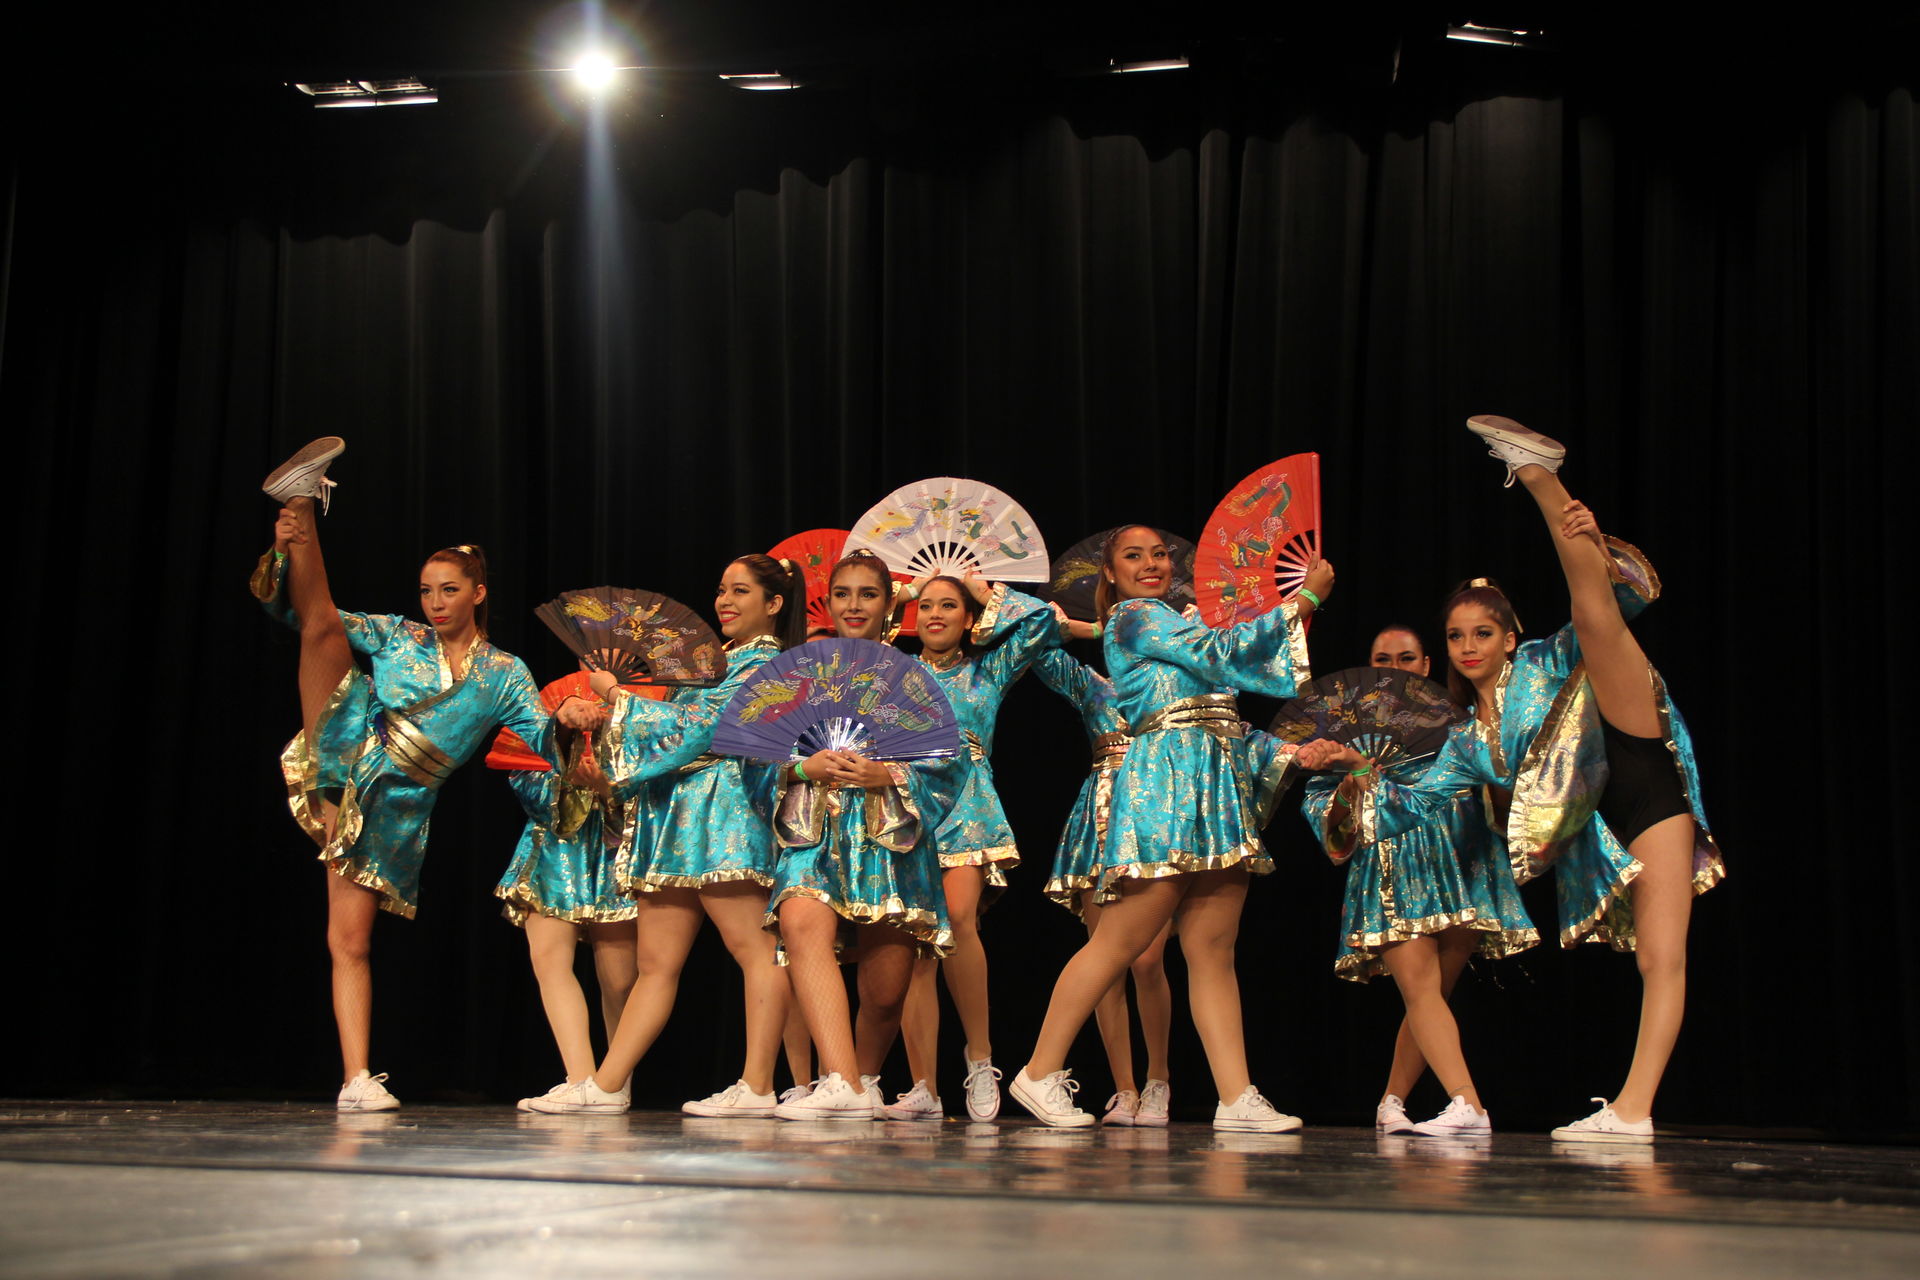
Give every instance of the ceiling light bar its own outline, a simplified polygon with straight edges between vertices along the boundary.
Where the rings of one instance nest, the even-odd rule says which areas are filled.
[[[298,82],[292,86],[313,99],[315,108],[336,108],[431,104],[437,102],[437,91],[416,78],[406,77],[397,79],[336,81],[332,82]]]
[[[1190,65],[1188,58],[1183,56],[1169,58],[1127,62],[1110,61],[1109,67],[1110,73],[1121,74],[1142,72],[1184,70],[1189,69]]]
[[[775,71],[755,73],[721,73],[718,78],[735,88],[751,91],[770,91],[798,89],[801,82]]]
[[[1536,47],[1543,42],[1544,33],[1536,30],[1506,28],[1468,22],[1457,26],[1449,26],[1446,35],[1447,39],[1467,42],[1491,44],[1517,48]]]

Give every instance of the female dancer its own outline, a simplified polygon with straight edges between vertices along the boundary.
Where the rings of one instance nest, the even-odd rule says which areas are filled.
[[[1248,1081],[1233,951],[1249,874],[1271,869],[1252,822],[1250,791],[1236,745],[1244,729],[1224,684],[1289,697],[1307,669],[1295,619],[1331,590],[1333,569],[1316,561],[1299,601],[1246,624],[1214,630],[1178,614],[1161,600],[1171,580],[1171,559],[1162,536],[1147,526],[1126,526],[1108,539],[1100,589],[1108,670],[1134,739],[1114,784],[1098,897],[1105,910],[1099,928],[1060,974],[1033,1056],[1010,1087],[1015,1098],[1048,1125],[1075,1127],[1094,1123],[1075,1103],[1064,1054],[1098,1001],[1171,918],[1177,921],[1190,976],[1190,1004],[1219,1093],[1216,1128],[1275,1132],[1299,1127],[1299,1119],[1277,1113]]]
[[[943,973],[966,1035],[964,1090],[971,1120],[990,1121],[1000,1112],[999,1071],[993,1066],[988,1021],[988,965],[977,929],[983,891],[1006,886],[1004,872],[1020,862],[1014,838],[995,790],[990,759],[997,713],[1006,693],[1042,649],[1059,644],[1055,610],[1036,599],[970,575],[964,580],[941,575],[918,585],[918,632],[922,643],[921,660],[935,672],[963,730],[968,753],[959,762],[962,780],[952,807],[935,836],[954,948],[942,962],[924,956],[916,964],[903,1018],[903,1034],[915,1084],[882,1114],[892,1120],[939,1119],[943,1114],[936,1085],[939,1008],[935,972]]]
[[[1105,677],[1056,649],[1043,654],[1035,663],[1035,675],[1079,710],[1094,753],[1090,773],[1079,791],[1059,843],[1045,894],[1083,919],[1090,938],[1099,924],[1101,909],[1094,900],[1100,877],[1100,840],[1107,827],[1113,780],[1130,744],[1126,721],[1115,707],[1113,686]],[[1095,1006],[1095,1016],[1116,1089],[1103,1111],[1102,1122],[1111,1125],[1161,1127],[1169,1122],[1170,1091],[1168,1066],[1172,1000],[1163,957],[1173,927],[1170,920],[1131,966],[1148,1060],[1146,1086],[1136,1089],[1125,977],[1117,979]],[[1077,639],[1081,628],[1088,624],[1072,623]]]
[[[346,1074],[337,1105],[342,1110],[387,1110],[399,1104],[368,1065],[372,985],[369,955],[373,920],[381,908],[409,918],[415,914],[419,873],[431,810],[440,784],[490,737],[495,725],[505,725],[545,755],[552,751],[551,721],[525,664],[486,641],[488,579],[484,554],[475,546],[450,547],[434,553],[420,570],[420,597],[427,625],[396,616],[338,612],[332,600],[313,514],[314,499],[329,494],[326,466],[344,450],[344,441],[330,436],[308,445],[268,477],[264,490],[283,505],[274,527],[274,546],[251,578],[253,592],[270,614],[299,629],[303,728],[281,755],[293,815],[318,846],[327,870],[333,1004]],[[354,669],[354,651],[372,658],[372,678]]]
[[[773,1072],[788,1008],[788,977],[776,963],[775,941],[761,928],[776,855],[768,826],[752,809],[737,758],[713,756],[708,750],[721,714],[739,687],[769,658],[805,635],[804,583],[792,564],[755,553],[738,557],[725,568],[716,592],[715,614],[728,645],[727,675],[715,687],[680,689],[668,703],[651,703],[614,688],[612,676],[597,672],[593,683],[614,701],[612,719],[595,746],[615,799],[650,810],[644,828],[622,849],[621,887],[634,895],[638,975],[600,1068],[560,1097],[530,1100],[533,1109],[549,1112],[617,1113],[627,1110],[632,1072],[665,1025],[675,1000],[681,970],[704,921],[711,918],[742,971],[746,1002],[746,1064],[740,1080],[707,1098],[683,1105],[693,1115],[770,1118],[775,1106]]]
[[[1334,863],[1349,866],[1336,975],[1363,983],[1382,972],[1390,973],[1407,1009],[1398,1033],[1386,1089],[1376,1109],[1376,1129],[1385,1132],[1418,1132],[1437,1136],[1490,1132],[1490,1124],[1466,1066],[1447,997],[1474,952],[1498,958],[1538,944],[1538,932],[1531,926],[1506,862],[1504,842],[1490,832],[1479,797],[1464,792],[1433,817],[1393,839],[1370,846],[1366,856],[1355,859],[1347,808],[1336,791],[1340,776],[1320,773],[1310,780],[1302,808]],[[1385,628],[1373,641],[1371,665],[1426,673],[1430,666],[1421,641],[1406,627]],[[1450,1098],[1464,1098],[1465,1110],[1450,1108],[1424,1126],[1410,1123],[1403,1101],[1430,1063]],[[1473,677],[1456,668],[1478,714],[1492,715],[1496,674],[1479,667]],[[1402,769],[1402,781],[1414,781],[1432,764],[1431,759]]]
[[[614,855],[629,809],[613,799],[607,781],[592,760],[590,739],[574,746],[575,766],[563,777],[504,729],[487,759],[489,766],[510,770],[508,780],[529,817],[523,835],[495,892],[504,902],[503,915],[524,929],[542,1004],[562,1058],[566,1077],[545,1096],[558,1097],[595,1070],[587,1003],[574,969],[576,947],[582,929],[591,944],[604,1027],[611,1039],[636,975],[634,905],[617,884]],[[544,704],[554,708],[571,696],[597,700],[584,669],[546,685],[540,693]],[[519,1109],[532,1110],[532,1099],[521,1099]],[[649,689],[645,696],[662,696],[665,690]]]
[[[774,834],[781,848],[766,926],[779,931],[796,1000],[801,1006],[824,1074],[809,1095],[777,1105],[773,1114],[782,1119],[871,1119],[880,1062],[897,1035],[917,948],[944,956],[952,946],[933,838],[960,779],[949,762],[878,762],[851,752],[826,750],[792,764],[758,770],[770,799]],[[889,620],[894,585],[882,561],[871,553],[856,552],[839,562],[830,579],[828,605],[838,636],[879,640]],[[860,1005],[856,1032],[839,969],[843,925],[854,935]]]
[[[1347,766],[1358,774],[1340,784],[1362,842],[1398,834],[1438,807],[1458,788],[1490,782],[1512,789],[1506,827],[1516,873],[1526,876],[1555,864],[1563,947],[1590,937],[1636,953],[1644,991],[1632,1065],[1620,1092],[1591,1116],[1552,1131],[1566,1141],[1649,1142],[1653,1138],[1652,1103],[1683,1019],[1685,991],[1685,944],[1692,897],[1719,882],[1725,869],[1702,815],[1690,736],[1627,624],[1628,615],[1658,595],[1658,578],[1635,549],[1603,537],[1589,511],[1569,497],[1556,475],[1564,447],[1508,419],[1483,415],[1467,425],[1526,487],[1551,531],[1572,603],[1572,631],[1517,650],[1512,606],[1491,586],[1472,587],[1449,602],[1448,641],[1456,669],[1466,674],[1499,667],[1495,719],[1459,727],[1421,785],[1407,789],[1374,779],[1358,753],[1323,742],[1302,747],[1307,767]]]

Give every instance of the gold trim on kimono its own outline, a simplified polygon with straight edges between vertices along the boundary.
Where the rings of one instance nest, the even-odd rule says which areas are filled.
[[[770,904],[763,919],[763,928],[778,933],[778,909],[787,900],[800,897],[810,898],[826,905],[844,920],[856,925],[885,924],[905,931],[936,957],[943,958],[951,953],[954,943],[950,929],[940,928],[937,913],[921,908],[909,908],[898,894],[890,895],[884,903],[875,905],[837,901],[824,891],[810,886],[792,885]],[[842,949],[842,942],[836,938],[836,953]],[[784,964],[784,944],[781,957]]]
[[[1236,696],[1232,694],[1206,694],[1177,700],[1158,708],[1128,731],[1135,739],[1150,733],[1179,728],[1200,728],[1220,739],[1239,739],[1245,736],[1245,727],[1238,712]]]
[[[1273,869],[1272,859],[1260,841],[1256,839],[1242,842],[1224,855],[1210,858],[1179,850],[1170,851],[1164,861],[1122,863],[1101,869],[1101,882],[1095,897],[1096,905],[1105,906],[1120,899],[1118,881],[1125,879],[1162,879],[1176,876],[1244,867],[1252,875],[1270,874]]]
[[[457,763],[427,737],[425,733],[403,713],[388,708],[382,715],[388,757],[408,778],[430,790],[437,790],[453,772]]]

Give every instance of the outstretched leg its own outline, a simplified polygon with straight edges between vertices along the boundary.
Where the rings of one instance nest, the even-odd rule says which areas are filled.
[[[699,899],[742,972],[746,1019],[746,1057],[741,1077],[756,1094],[772,1094],[774,1065],[786,1021],[789,996],[788,978],[776,962],[777,943],[762,927],[768,896],[766,889],[750,881],[718,884],[699,892]]]
[[[286,582],[289,602],[300,624],[299,686],[304,730],[311,751],[318,721],[329,698],[352,667],[351,648],[331,594],[311,498],[291,499],[276,527],[276,550],[284,550],[288,558]],[[281,537],[282,530],[292,535]]]
[[[609,1045],[607,1056],[594,1075],[596,1086],[607,1093],[617,1093],[625,1087],[633,1071],[665,1025],[675,1002],[679,975],[705,917],[694,889],[671,889],[641,895],[636,901],[636,978]]]
[[[1428,1064],[1417,1043],[1410,1020],[1404,1016],[1397,1033],[1386,1092],[1405,1100],[1426,1070]],[[1459,977],[1469,962],[1478,943],[1469,930],[1448,930],[1441,935],[1440,965],[1442,997],[1449,1000]],[[1465,935],[1463,945],[1455,945],[1456,934]]]
[[[1448,1005],[1442,977],[1442,937],[1424,935],[1386,947],[1381,956],[1401,995],[1407,1011],[1404,1025],[1410,1026],[1423,1057],[1431,1064],[1448,1097],[1461,1096],[1477,1111],[1484,1111],[1460,1048],[1457,1025]],[[1467,931],[1451,930],[1448,935]]]
[[[1100,927],[1063,969],[1055,985],[1043,1024],[1024,1072],[1028,1080],[1038,1081],[1063,1068],[1072,1043],[1099,1001],[1169,922],[1191,876],[1154,880],[1127,878],[1119,885],[1120,899],[1104,907]]]
[[[803,1011],[808,1031],[817,1052],[822,1075],[837,1073],[859,1093],[864,1093],[855,1050],[851,1016],[835,945],[841,917],[828,904],[812,897],[794,896],[781,903],[778,909],[780,935],[787,957],[793,996]]]

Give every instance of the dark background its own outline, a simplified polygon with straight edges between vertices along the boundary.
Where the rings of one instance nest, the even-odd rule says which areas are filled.
[[[274,757],[297,723],[294,637],[266,621],[244,590],[273,518],[260,476],[314,434],[348,438],[326,539],[336,596],[349,609],[408,612],[426,552],[478,540],[493,561],[494,638],[550,680],[568,664],[530,610],[560,589],[610,579],[660,588],[700,608],[725,560],[811,526],[843,526],[893,487],[930,474],[980,476],[1025,502],[1054,548],[1127,519],[1192,533],[1233,481],[1274,456],[1318,449],[1338,592],[1312,635],[1319,670],[1358,663],[1379,623],[1405,618],[1436,642],[1438,600],[1462,576],[1501,577],[1534,635],[1565,621],[1564,591],[1537,516],[1460,425],[1473,412],[1505,412],[1568,441],[1568,486],[1659,566],[1668,595],[1636,626],[1696,730],[1710,818],[1732,875],[1696,906],[1689,1022],[1657,1108],[1664,1123],[1910,1135],[1920,1094],[1920,940],[1905,793],[1917,765],[1893,698],[1913,639],[1909,550],[1920,321],[1913,25],[1778,31],[1563,25],[1544,51],[1458,45],[1438,12],[1410,22],[1214,22],[1200,6],[1146,25],[991,7],[868,24],[815,7],[734,2],[613,13],[650,65],[596,113],[540,68],[562,65],[578,12],[491,3],[262,15],[202,5],[110,30],[43,14],[6,89],[9,142],[0,370],[18,570],[11,957],[16,1029],[0,1078],[11,1095],[326,1097],[337,1081],[318,869],[286,812]],[[490,897],[522,822],[502,779],[475,765],[441,793],[418,921],[380,923],[374,1060],[404,1099],[514,1099],[558,1078],[522,942]],[[1255,1079],[1278,1104],[1320,1123],[1364,1120],[1384,1077],[1398,1002],[1390,983],[1339,984],[1330,973],[1342,881],[1287,811],[1268,833],[1280,869],[1253,886],[1239,953]],[[1620,1082],[1639,998],[1630,958],[1545,947],[1465,981],[1456,1001],[1477,1083],[1504,1128],[1564,1121]],[[1028,862],[987,920],[999,1062],[1019,1065],[1078,926],[1037,894],[1086,756],[1072,712],[1033,683],[1005,705],[995,769]],[[709,932],[688,967],[680,1009],[637,1078],[637,1101],[668,1106],[727,1084],[740,1065],[739,975]],[[441,88],[433,107],[318,112],[282,81],[414,72]],[[1175,1109],[1200,1117],[1205,1068],[1183,1012],[1175,1033]],[[739,93],[714,73],[778,69],[807,81],[796,93]],[[1101,65],[1187,52],[1190,71],[1111,77]],[[1095,1102],[1108,1086],[1091,1027],[1073,1059]],[[1551,932],[1550,885],[1527,896]]]

